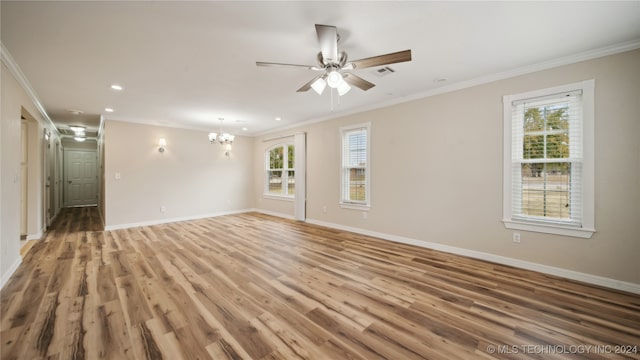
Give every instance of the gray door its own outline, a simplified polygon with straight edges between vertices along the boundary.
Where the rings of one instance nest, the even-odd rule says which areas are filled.
[[[76,206],[97,205],[97,171],[96,167],[97,159],[95,150],[64,149],[65,176],[65,190],[64,194],[65,202],[65,206]]]

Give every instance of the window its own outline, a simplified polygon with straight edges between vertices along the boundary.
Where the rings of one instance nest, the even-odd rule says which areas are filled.
[[[590,237],[594,231],[593,144],[593,112],[594,80],[559,87],[504,97],[504,187],[503,220],[507,228],[583,237]]]
[[[359,209],[370,207],[370,174],[369,147],[370,141],[370,123],[347,127],[340,128],[342,143],[341,194],[341,205],[346,208],[353,207]]]
[[[265,191],[266,195],[282,196],[287,197],[293,197],[295,192],[295,175],[294,166],[295,162],[294,151],[294,145],[290,144],[277,144],[266,151],[266,182]]]

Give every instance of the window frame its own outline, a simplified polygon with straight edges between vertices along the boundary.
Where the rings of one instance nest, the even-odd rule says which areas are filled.
[[[503,193],[503,222],[506,228],[551,234],[585,238],[590,238],[595,231],[595,198],[594,147],[595,142],[594,125],[594,110],[595,80],[586,80],[580,82],[512,95],[503,96]],[[581,187],[582,209],[579,226],[565,222],[550,220],[534,216],[515,216],[512,212],[512,194],[516,189],[513,184],[512,167],[514,162],[512,158],[513,120],[512,114],[513,102],[527,99],[546,98],[552,99],[556,95],[574,91],[581,91],[582,112],[582,132],[580,140],[582,145],[581,178],[582,182]]]
[[[295,155],[295,144],[292,142],[283,142],[271,146],[265,150],[265,162],[264,166],[265,172],[264,190],[263,197],[268,198],[291,201],[295,201],[295,191],[291,194],[288,193],[289,179],[288,172],[293,170],[295,180],[295,162],[293,167],[289,169],[289,159],[288,150],[289,146],[294,146],[294,157]],[[277,148],[283,148],[283,158],[282,179],[282,194],[273,193],[269,192],[269,171],[273,171],[275,170],[270,168],[270,152]]]
[[[341,147],[340,156],[340,199],[339,204],[341,208],[365,211],[370,210],[371,206],[371,141],[371,122],[363,123],[340,127],[339,130]],[[347,174],[345,165],[347,146],[346,140],[349,133],[364,131],[366,135],[366,166],[364,167],[365,173],[365,201],[356,201],[345,198],[345,185],[347,180],[345,177]]]

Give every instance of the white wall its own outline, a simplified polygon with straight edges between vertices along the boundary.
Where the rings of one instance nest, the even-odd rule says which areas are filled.
[[[120,122],[107,120],[104,130],[105,180],[105,220],[107,229],[139,224],[156,223],[252,209],[252,153],[253,141],[247,137],[236,136],[230,158],[225,158],[222,145],[208,143],[207,132]],[[158,152],[158,138],[165,138],[167,143],[166,152]],[[166,213],[161,213],[160,206],[166,206]],[[115,180],[115,173],[121,174],[121,179]]]
[[[264,185],[264,138],[301,131],[307,131],[307,216],[312,221],[414,240],[424,244],[439,245],[547,266],[640,285],[640,227],[640,160],[640,142],[637,137],[640,132],[640,50],[625,53],[529,74],[302,127],[254,139],[255,203],[260,210],[292,216],[294,204],[261,198]],[[502,223],[502,96],[571,83],[595,78],[596,90],[596,234],[590,239],[557,236],[522,231],[522,243],[512,243],[512,231],[506,230]],[[366,220],[360,211],[339,208],[340,144],[338,127],[371,121],[371,169],[372,205]],[[328,212],[321,211],[326,204]]]
[[[41,236],[44,225],[43,195],[44,191],[43,170],[44,163],[43,159],[44,143],[43,136],[45,127],[52,134],[51,143],[59,140],[54,130],[45,120],[39,112],[30,98],[3,61],[1,71],[1,100],[0,115],[1,119],[0,145],[1,149],[0,158],[2,171],[0,185],[0,222],[2,226],[0,230],[0,287],[5,283],[21,261],[19,253],[20,247],[20,200],[21,188],[20,173],[21,141],[20,130],[21,116],[25,115],[29,120],[29,172],[28,195],[29,202],[28,215],[28,238],[37,238]]]

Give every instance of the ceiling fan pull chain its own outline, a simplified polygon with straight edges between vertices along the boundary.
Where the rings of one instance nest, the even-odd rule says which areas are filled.
[[[334,89],[330,87],[330,91],[331,105],[331,111],[335,110],[334,109],[333,97]]]

